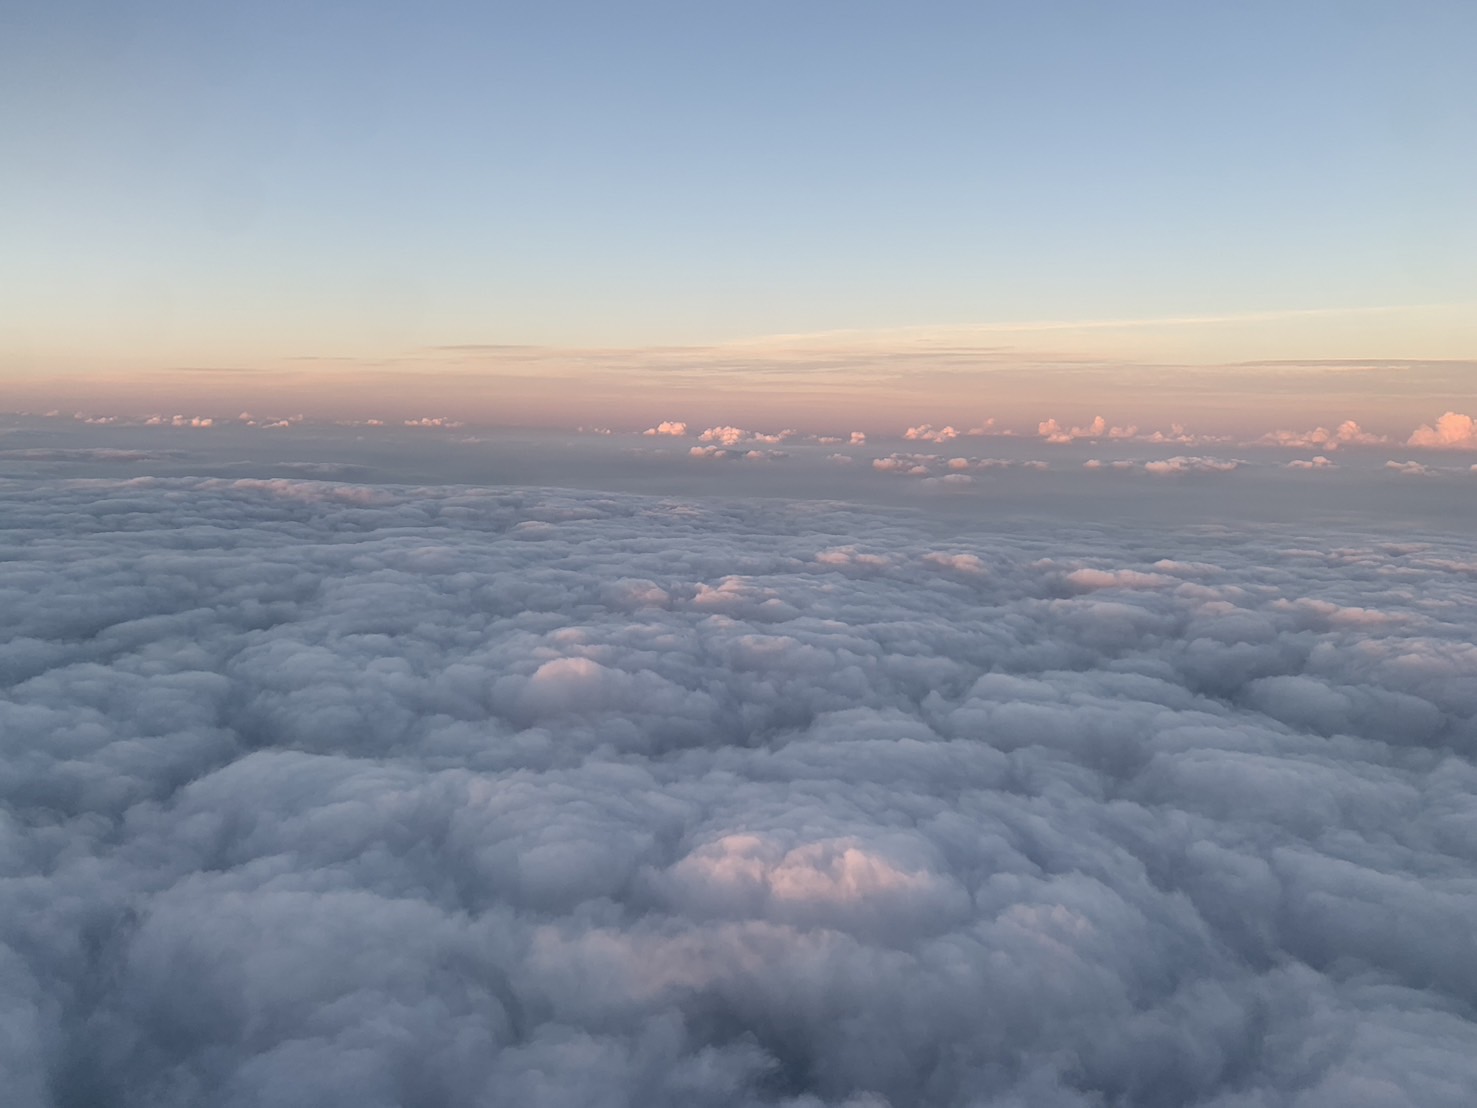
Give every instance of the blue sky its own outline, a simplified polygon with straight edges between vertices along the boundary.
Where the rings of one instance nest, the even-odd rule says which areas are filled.
[[[186,364],[235,365],[304,356],[376,360],[449,344],[643,348],[816,332],[1333,310],[1320,354],[1365,357],[1337,322],[1356,309],[1476,302],[1477,66],[1477,4],[1343,3],[1059,3],[18,4],[0,19],[0,137],[13,155],[3,183],[10,244],[0,257],[0,366],[16,376]],[[1410,331],[1407,357],[1471,357],[1470,329]]]

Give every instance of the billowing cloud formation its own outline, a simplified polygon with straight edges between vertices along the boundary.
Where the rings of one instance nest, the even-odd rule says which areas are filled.
[[[413,490],[294,481],[150,480],[4,485],[0,665],[0,1072],[9,1105],[853,1105],[1465,1106],[1476,1083],[1477,648],[1470,547],[1429,537],[1192,529],[1154,534],[1041,524],[965,533],[956,522],[814,504],[671,500],[529,491]]]
[[[1263,444],[1303,448],[1335,450],[1341,445],[1360,444],[1378,444],[1388,441],[1385,437],[1366,431],[1354,420],[1345,420],[1333,430],[1320,426],[1310,431],[1301,432],[1282,430],[1271,432],[1257,441]]]
[[[1447,411],[1433,425],[1422,425],[1413,432],[1406,444],[1412,446],[1441,447],[1472,449],[1477,448],[1477,423],[1470,415]]]
[[[920,425],[907,428],[902,436],[907,440],[943,443],[958,437],[958,432],[951,426],[935,428],[930,424],[925,423]]]
[[[1100,414],[1088,425],[1068,428],[1061,425],[1054,417],[1043,421],[1038,425],[1038,435],[1050,444],[1065,444],[1081,439],[1127,439],[1134,438],[1138,433],[1138,428],[1134,426],[1121,427],[1108,425],[1105,419]]]
[[[642,433],[647,436],[664,436],[681,437],[687,434],[688,426],[685,422],[677,421],[662,421],[655,426],[646,430]]]
[[[741,428],[730,426],[709,427],[699,435],[700,441],[718,443],[727,446],[733,446],[743,441],[749,436],[749,432]]]

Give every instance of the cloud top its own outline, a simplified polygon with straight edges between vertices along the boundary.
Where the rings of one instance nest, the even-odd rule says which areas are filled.
[[[986,523],[833,504],[268,480],[143,479],[6,482],[0,696],[0,1077],[21,1108],[214,1104],[843,1105],[1463,1105],[1477,1078],[1477,958],[1472,947],[1477,660],[1470,546],[1410,532],[1187,528],[1150,535],[1106,524]]]

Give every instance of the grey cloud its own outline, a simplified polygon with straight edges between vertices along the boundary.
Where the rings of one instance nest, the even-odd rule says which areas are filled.
[[[7,614],[0,666],[0,1078],[15,1105],[885,1105],[1463,1105],[1476,1081],[1477,670],[1470,545],[1436,535],[1190,527],[1158,536],[1108,525],[991,523],[833,504],[211,478],[0,485],[0,600]]]

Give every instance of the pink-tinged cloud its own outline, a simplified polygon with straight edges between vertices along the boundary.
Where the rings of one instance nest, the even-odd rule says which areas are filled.
[[[733,446],[739,444],[749,437],[749,432],[736,426],[714,426],[706,429],[698,436],[701,442],[719,443],[725,446]]]
[[[687,423],[680,421],[663,421],[653,427],[649,428],[642,432],[645,436],[664,436],[681,437],[686,435],[688,430]]]
[[[1287,463],[1286,468],[1299,469],[1319,470],[1334,469],[1339,467],[1324,455],[1317,455],[1310,459],[1295,459]]]
[[[958,433],[951,425],[936,429],[930,424],[925,423],[917,426],[906,428],[903,437],[908,440],[917,441],[928,441],[938,443],[943,443],[958,437]]]
[[[165,426],[179,428],[195,428],[199,429],[210,428],[214,426],[214,418],[198,416],[190,417],[178,415],[171,417],[155,415],[147,418],[144,422],[144,426]],[[103,422],[101,419],[93,422]]]
[[[1065,427],[1052,417],[1038,424],[1037,432],[1048,444],[1066,444],[1081,439],[1126,439],[1136,437],[1139,428],[1131,425],[1125,427],[1109,426],[1104,418],[1100,414],[1085,426]]]
[[[1365,431],[1355,420],[1345,420],[1333,430],[1320,426],[1308,431],[1276,430],[1265,435],[1257,442],[1261,444],[1296,448],[1336,450],[1342,445],[1368,445],[1388,442],[1386,437]]]
[[[1215,436],[1199,435],[1189,432],[1185,426],[1177,423],[1172,423],[1169,431],[1156,431],[1139,436],[1138,441],[1151,444],[1195,445],[1203,443],[1227,441],[1224,436]]]
[[[1477,422],[1471,416],[1447,410],[1433,425],[1422,425],[1413,432],[1406,444],[1411,446],[1477,449]]]
[[[866,434],[861,431],[851,431],[849,441],[850,445],[855,446],[865,445],[867,440]]]

